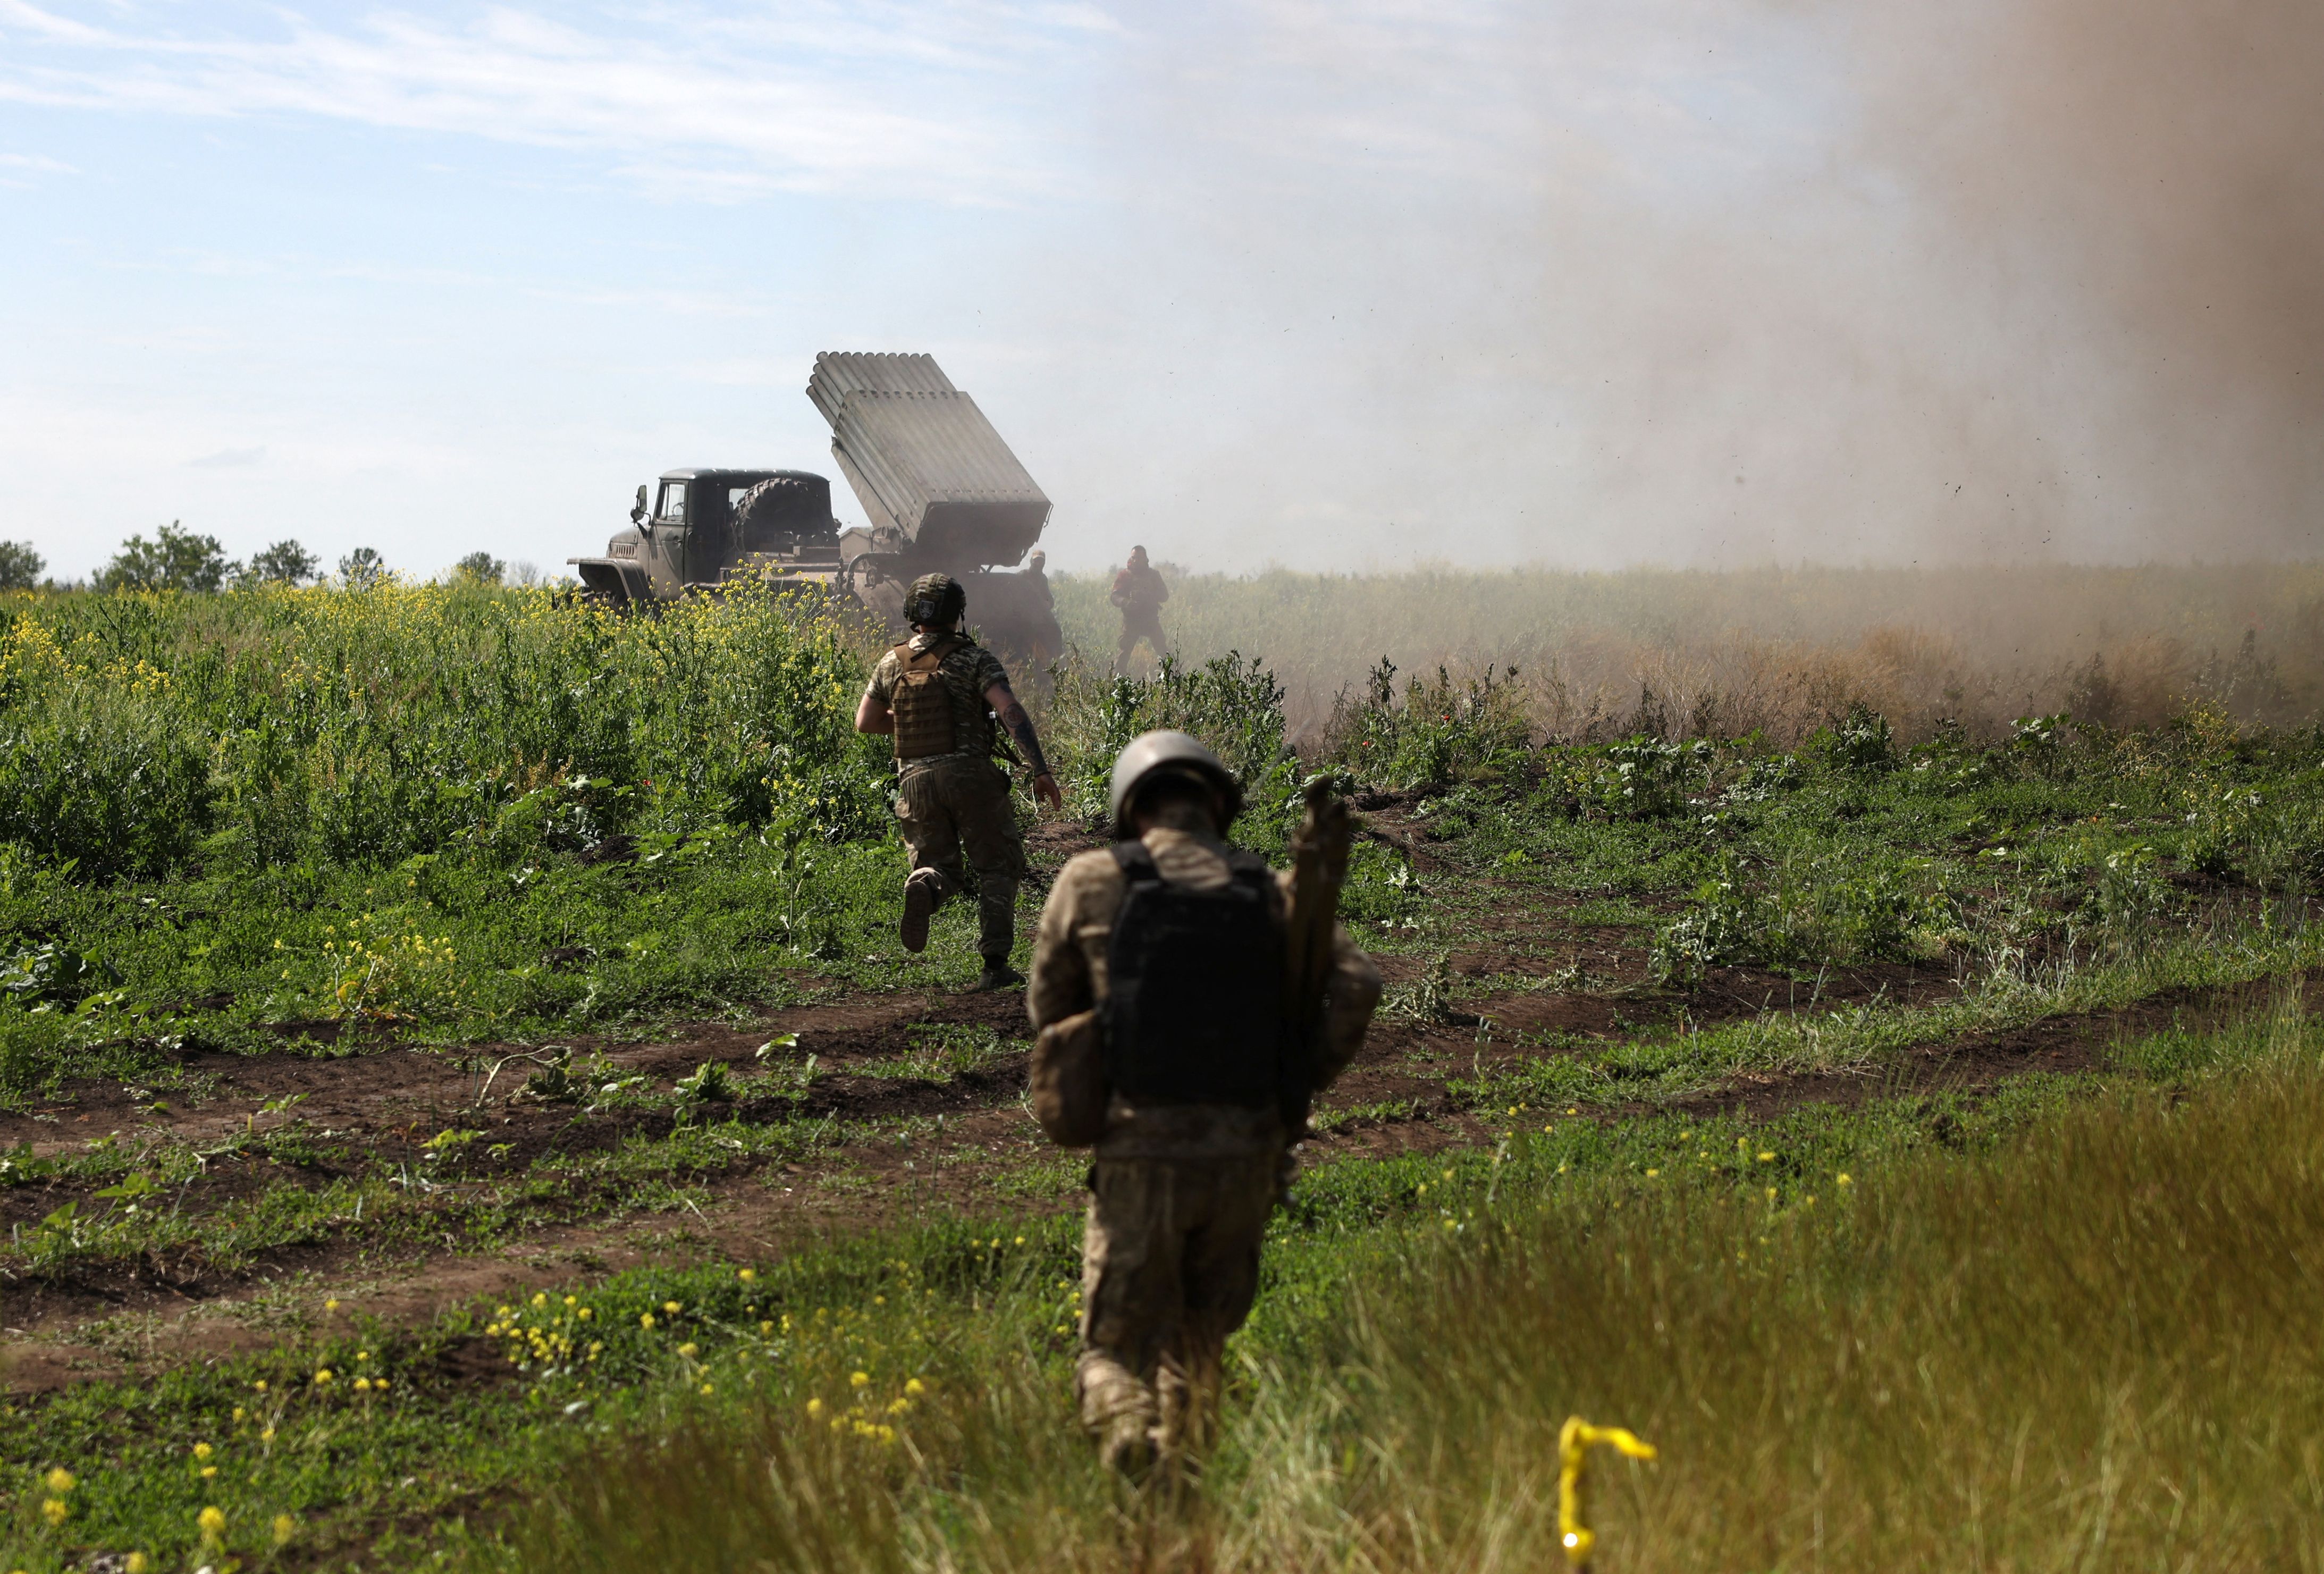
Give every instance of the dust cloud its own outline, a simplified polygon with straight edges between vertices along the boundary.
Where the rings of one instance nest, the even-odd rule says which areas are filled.
[[[2021,254],[2034,272],[2024,305],[2066,299],[2081,308],[2080,341],[2055,347],[2087,357],[2086,389],[2107,419],[2107,459],[2137,474],[2181,551],[2217,557],[2313,550],[2324,471],[2324,8],[2293,0],[2015,0],[1973,8],[1891,6],[1870,18],[1854,41],[1868,69],[1865,146],[1874,159],[1914,175],[1918,190],[1959,232],[1946,257],[1952,269],[2002,268]],[[2029,322],[2029,343],[2050,348]]]
[[[1750,8],[1660,0],[1636,7],[1304,7],[1219,8],[1146,54],[1118,133],[1117,174],[1141,210],[1121,262],[1073,303],[1070,363],[1030,367],[1063,408],[1102,413],[1127,382],[1180,391],[1114,435],[1083,419],[1035,470],[1060,476],[1062,561],[1088,567],[1080,527],[1207,569],[1537,563],[1563,567],[2280,559],[2313,554],[2324,467],[2324,8],[2279,0],[2179,5],[2165,0],[1984,0],[1947,7],[1775,0]]]

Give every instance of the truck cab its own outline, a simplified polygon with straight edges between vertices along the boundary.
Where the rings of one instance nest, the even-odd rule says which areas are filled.
[[[613,535],[603,557],[570,558],[589,594],[618,606],[669,600],[690,592],[715,591],[743,575],[827,585],[839,571],[838,526],[831,512],[829,481],[821,475],[793,470],[699,468],[666,471],[656,483],[638,487],[630,528]]]

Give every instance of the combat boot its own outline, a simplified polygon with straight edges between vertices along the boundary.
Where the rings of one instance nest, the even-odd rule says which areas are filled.
[[[983,959],[983,970],[972,992],[982,992],[1021,986],[1025,981],[1024,977],[1009,965],[1006,953],[986,955]]]
[[[899,940],[906,951],[917,953],[927,946],[931,918],[939,900],[941,876],[936,869],[923,868],[913,871],[908,879],[904,895],[903,913],[899,925]]]

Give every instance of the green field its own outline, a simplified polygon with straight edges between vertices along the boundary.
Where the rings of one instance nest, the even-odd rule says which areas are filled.
[[[1345,913],[1391,981],[1370,1045],[1321,1106],[1252,1325],[1235,1340],[1226,1436],[1191,1500],[1144,1502],[1102,1477],[1069,1422],[1081,1161],[1044,1146],[1021,1105],[1027,1031],[1016,997],[969,996],[972,918],[948,911],[921,957],[894,944],[901,878],[879,752],[848,727],[866,653],[858,632],[805,604],[746,595],[633,620],[486,586],[0,597],[0,1471],[11,1477],[0,1572],[137,1568],[1542,1568],[1555,1560],[1556,1428],[1572,1413],[1639,1431],[1661,1459],[1596,1465],[1602,1568],[2318,1568],[2324,1378],[2311,1327],[2324,1269],[2324,1036],[2305,1010],[2324,858],[2324,739],[2310,720],[2306,569],[2269,572],[2062,571],[2026,595],[2118,611],[2102,648],[2049,631],[2036,658],[2092,695],[2090,657],[2175,645],[2139,706],[2044,707],[1899,705],[1866,649],[1900,649],[1913,584],[1803,571],[1784,626],[1752,575],[1180,581],[1170,615],[1195,660],[1120,680],[1078,656],[1038,687],[1070,811],[1029,830],[1038,879],[1088,845],[1111,753],[1144,727],[1184,724],[1218,745],[1251,787],[1246,841],[1279,854],[1302,778],[1331,773],[1360,816]],[[1752,637],[1836,654],[1766,716],[1609,686],[1589,727],[1560,725],[1549,668],[1620,625],[1678,671],[1701,643],[1638,612],[1686,592],[1697,631],[1721,607],[1763,609]],[[1084,650],[1104,639],[1101,584],[1060,580],[1059,612]],[[1977,603],[1938,576],[1919,605]]]

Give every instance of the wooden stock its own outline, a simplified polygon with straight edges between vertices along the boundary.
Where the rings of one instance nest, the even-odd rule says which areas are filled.
[[[1294,877],[1288,930],[1286,1001],[1289,1017],[1302,1045],[1311,1044],[1320,1028],[1333,963],[1333,945],[1337,909],[1345,876],[1351,833],[1348,806],[1332,792],[1327,778],[1318,777],[1305,787],[1305,815],[1294,841]]]

